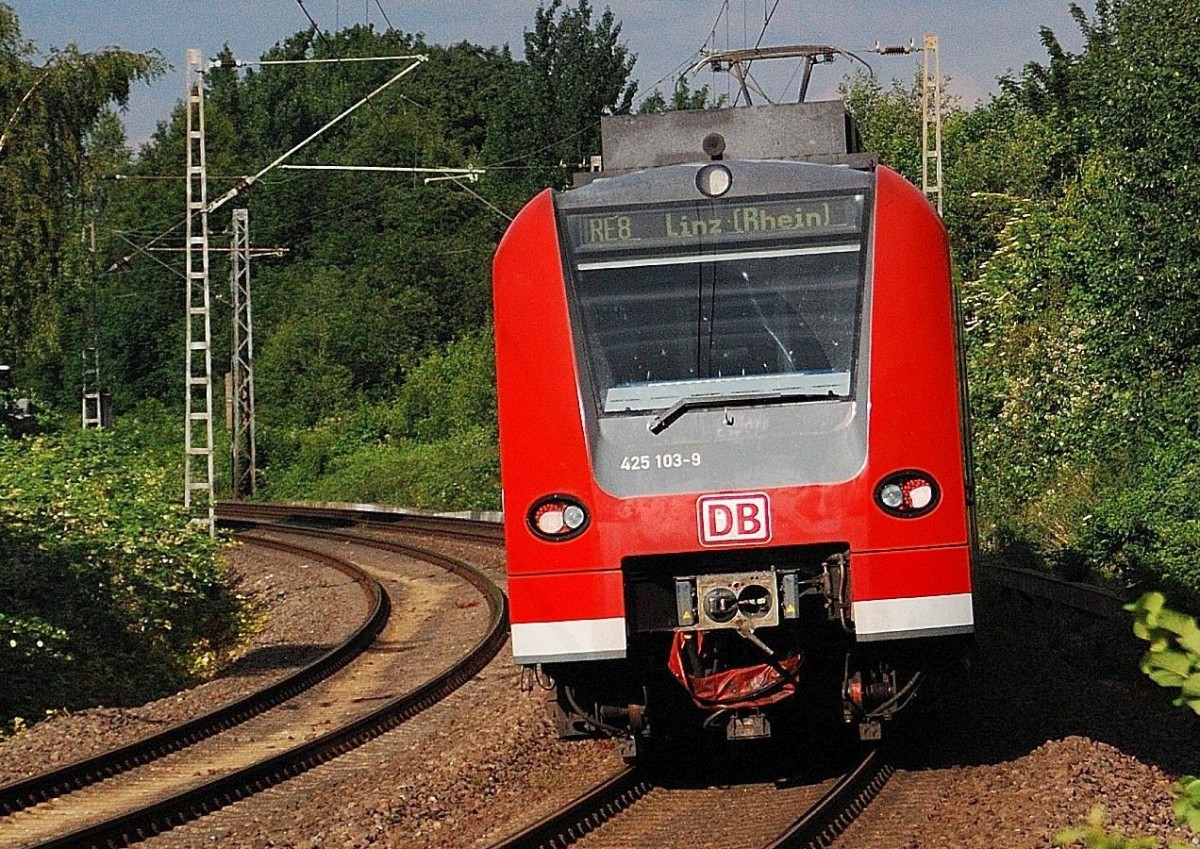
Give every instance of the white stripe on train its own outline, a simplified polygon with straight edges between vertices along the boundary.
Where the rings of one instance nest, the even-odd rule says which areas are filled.
[[[959,594],[852,602],[852,612],[858,640],[862,642],[966,633],[974,631],[972,594]],[[620,617],[536,623],[515,623],[511,626],[514,661],[521,665],[625,658],[627,646],[625,620]]]
[[[933,636],[972,632],[975,628],[971,593],[863,601],[852,602],[852,614],[858,641],[865,642],[892,639]]]
[[[511,627],[514,661],[521,665],[589,660],[621,659],[626,656],[626,629],[624,617],[535,623],[513,623]]]

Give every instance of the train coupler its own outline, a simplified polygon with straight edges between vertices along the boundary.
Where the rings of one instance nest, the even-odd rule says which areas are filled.
[[[762,713],[753,713],[745,715],[734,714],[726,724],[726,736],[727,740],[765,739],[771,736],[771,727],[767,716]]]

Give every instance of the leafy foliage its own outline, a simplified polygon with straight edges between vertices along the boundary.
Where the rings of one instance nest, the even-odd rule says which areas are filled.
[[[178,464],[174,452],[160,453],[148,437],[154,428],[136,430],[132,421],[112,432],[87,431],[0,442],[0,680],[0,719],[41,714],[47,708],[119,703],[171,690],[206,668],[237,639],[240,606],[216,563],[217,544],[192,524],[173,499],[178,490],[177,476],[165,470]]]
[[[725,94],[714,98],[708,85],[703,85],[697,89],[691,89],[686,76],[680,76],[675,82],[670,101],[663,96],[660,90],[656,89],[641,102],[637,114],[658,114],[666,112],[724,108],[727,104],[727,98]]]
[[[289,163],[417,168],[488,166],[483,181],[425,183],[421,173],[271,172],[257,182],[248,204],[253,245],[280,246],[283,257],[254,258],[253,269],[259,461],[267,470],[264,479],[295,493],[289,482],[311,481],[312,460],[342,424],[389,414],[392,424],[381,460],[391,464],[392,474],[371,477],[367,455],[338,467],[341,481],[313,460],[330,490],[350,494],[356,485],[373,490],[378,480],[408,479],[431,507],[446,493],[447,503],[490,503],[496,501],[494,426],[484,417],[474,434],[429,423],[427,433],[399,426],[393,406],[415,403],[417,388],[400,395],[425,358],[485,326],[489,309],[489,262],[508,215],[546,183],[562,184],[572,164],[598,148],[598,118],[604,112],[629,111],[636,85],[629,79],[634,60],[611,11],[555,0],[537,9],[526,37],[526,60],[517,62],[506,48],[427,45],[422,36],[357,26],[333,34],[299,31],[267,51],[270,59],[329,59],[424,54],[430,59],[357,112],[295,153]],[[21,338],[34,341],[7,355],[24,382],[32,382],[44,397],[74,406],[78,401],[79,350],[98,339],[105,385],[112,390],[117,416],[147,397],[176,402],[183,368],[181,183],[171,178],[185,161],[185,113],[180,105],[132,161],[110,118],[100,115],[80,139],[89,168],[44,175],[14,189],[13,196],[39,204],[44,197],[87,197],[56,225],[57,242],[36,255],[53,259],[44,308],[14,302],[13,312],[30,318]],[[205,116],[210,198],[224,193],[236,178],[228,176],[254,173],[404,67],[399,63],[331,63],[238,71],[231,60],[207,74]],[[32,81],[39,70],[28,64],[34,48],[19,41],[13,15],[4,18],[1,55],[10,67]],[[100,214],[98,249],[92,257],[66,236],[94,210]],[[219,296],[214,311],[213,362],[228,361],[229,318]],[[0,319],[6,297],[26,297],[0,249]],[[125,58],[131,79],[144,79],[161,69],[156,56],[136,65],[135,56]],[[20,87],[0,76],[0,113]],[[213,250],[212,281],[225,278],[227,264],[220,250]],[[210,217],[213,246],[217,248],[224,209]],[[112,80],[110,100],[120,104],[125,92]],[[471,482],[455,485],[450,476],[457,467]],[[137,248],[157,238],[151,254]],[[14,141],[0,157],[16,155]],[[400,498],[406,489],[380,491]]]
[[[853,118],[867,150],[881,154],[885,163],[911,181],[919,183],[921,175],[921,88],[918,80],[909,85],[898,79],[893,79],[888,89],[877,78],[860,71],[844,79],[839,86],[839,91],[848,112]]]
[[[490,247],[502,232],[504,218],[455,183],[424,184],[420,174],[275,171],[259,182],[249,201],[251,242],[287,249],[283,259],[254,259],[252,267],[258,387],[264,427],[308,425],[360,395],[386,397],[426,352],[485,320]],[[268,52],[268,58],[349,58],[358,56],[428,54],[429,61],[293,156],[291,163],[333,166],[429,167],[478,165],[492,103],[514,64],[507,52],[462,45],[444,48],[425,44],[420,37],[357,26],[331,36],[297,33]],[[129,249],[180,221],[179,186],[156,177],[177,172],[184,158],[183,115],[179,110],[145,148],[122,195],[109,205],[108,219],[118,235],[101,249],[110,257],[133,256],[120,273],[105,276],[101,289],[103,344],[119,407],[142,397],[174,398],[182,369],[179,260],[168,256],[168,268]],[[229,69],[212,73],[206,109],[209,172],[214,175],[254,173],[405,67],[399,62],[272,66],[241,76]],[[216,309],[214,360],[227,358],[228,316]],[[215,250],[213,280],[222,280],[227,267]],[[213,177],[210,195],[225,191],[232,183]],[[178,245],[182,230],[169,231],[162,245]],[[223,208],[211,218],[214,234],[227,213]]]
[[[87,267],[78,237],[85,209],[95,200],[96,159],[113,154],[115,122],[108,109],[126,104],[132,82],[153,79],[166,68],[156,54],[137,54],[113,48],[86,54],[73,45],[51,51],[44,64],[34,64],[35,47],[21,38],[18,19],[12,7],[0,2],[0,361],[21,363],[27,370],[54,373],[61,365],[63,350],[59,324],[64,306],[85,285]]]
[[[1178,18],[1163,0],[1098,3],[1093,18],[1071,7],[1084,36],[1085,52],[1069,55],[1050,31],[1042,32],[1050,62],[1027,67],[1020,78],[1006,80],[1002,94],[969,116],[950,181],[962,180],[980,196],[952,202],[971,216],[990,208],[1001,214],[999,230],[955,237],[966,315],[983,532],[994,545],[1020,547],[1071,572],[1091,571],[1120,584],[1160,585],[1191,599],[1200,598],[1200,572],[1192,555],[1200,541],[1200,513],[1186,492],[1200,475],[1197,416],[1200,321],[1193,306],[1200,293],[1200,251],[1194,224],[1200,189],[1194,170],[1200,115],[1192,93],[1200,82],[1196,32],[1179,30]],[[966,162],[987,179],[972,183]]]
[[[1180,694],[1174,703],[1200,714],[1200,628],[1194,618],[1166,607],[1164,594],[1149,591],[1125,608],[1135,614],[1134,634],[1150,644],[1141,661],[1142,671],[1160,686],[1180,689]]]
[[[1049,59],[1001,82],[1002,93],[970,112],[951,111],[946,121],[947,223],[965,312],[981,525],[986,540],[1013,558],[1050,564],[1077,577],[1086,572],[1120,585],[1163,585],[1193,602],[1200,600],[1200,513],[1193,497],[1200,480],[1200,372],[1197,368],[1199,270],[1194,217],[1199,196],[1195,170],[1200,112],[1193,95],[1200,78],[1196,30],[1181,31],[1178,10],[1162,0],[1099,0],[1091,17],[1071,4],[1085,44],[1082,54],[1067,53],[1051,30],[1040,33]],[[1162,595],[1153,592],[1131,607],[1138,613],[1137,633],[1152,643],[1141,666],[1156,682],[1180,689],[1177,705],[1200,709],[1200,633],[1193,619],[1164,608]],[[844,91],[869,145],[902,170],[910,169],[920,117],[914,91],[894,82],[891,92],[859,78]],[[1110,833],[1098,808],[1083,827],[1062,831],[1054,842],[1112,849],[1158,847],[1160,840]],[[1179,783],[1175,811],[1180,822],[1200,826],[1200,780],[1186,775]]]
[[[1160,592],[1148,592],[1124,608],[1135,615],[1133,630],[1137,637],[1150,644],[1140,663],[1143,672],[1161,686],[1181,689],[1175,704],[1200,714],[1200,628],[1195,619],[1166,607],[1165,597]],[[1097,807],[1090,812],[1086,826],[1063,829],[1055,837],[1055,846],[1064,846],[1081,843],[1089,849],[1156,849],[1162,844],[1154,837],[1129,837],[1107,830],[1103,808]],[[1175,784],[1176,796],[1173,807],[1177,823],[1200,834],[1200,778],[1186,774]],[[1182,849],[1188,844],[1172,841],[1168,849]]]
[[[563,9],[563,0],[553,0],[537,8],[533,29],[524,33],[525,63],[518,68],[509,91],[496,110],[485,151],[486,161],[504,166],[518,164],[525,170],[506,181],[505,196],[520,204],[544,187],[566,188],[571,168],[600,150],[600,115],[629,113],[637,87],[629,78],[636,58],[620,40],[621,26],[609,8],[594,21],[590,0],[579,0],[577,7]]]
[[[1194,832],[1200,835],[1200,777],[1190,775],[1181,777],[1177,789],[1177,797],[1173,804],[1173,809],[1179,824],[1185,824]]]
[[[1139,837],[1128,837],[1120,833],[1111,832],[1107,829],[1105,816],[1102,808],[1097,807],[1090,812],[1085,826],[1067,828],[1060,831],[1054,838],[1054,846],[1068,846],[1080,843],[1088,849],[1159,849],[1161,843],[1157,838],[1145,836]],[[1171,842],[1168,849],[1185,849],[1186,844],[1178,842]]]
[[[287,435],[285,442],[299,447],[277,446],[278,451],[291,451],[266,469],[270,496],[280,498],[391,503],[430,509],[498,509],[499,491],[493,351],[489,332],[479,330],[426,357],[413,371],[393,402],[362,406],[324,419],[315,428]]]

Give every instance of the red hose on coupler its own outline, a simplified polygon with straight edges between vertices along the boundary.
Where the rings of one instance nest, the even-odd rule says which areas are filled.
[[[693,651],[701,663],[706,659],[704,633],[679,631],[674,636],[668,660],[668,667],[674,678],[688,691],[697,707],[708,710],[759,708],[788,699],[795,694],[797,673],[803,659],[800,654],[780,660],[776,663],[764,663],[730,669],[705,675],[693,675],[688,670],[690,665],[683,655]]]

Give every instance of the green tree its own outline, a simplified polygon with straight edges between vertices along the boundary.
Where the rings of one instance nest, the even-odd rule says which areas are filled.
[[[577,7],[563,9],[563,0],[553,0],[537,9],[533,29],[524,35],[525,58],[510,90],[493,115],[486,150],[488,163],[510,166],[519,164],[523,170],[502,183],[508,197],[519,203],[546,185],[562,188],[568,184],[570,169],[600,151],[599,119],[602,114],[629,114],[638,85],[630,77],[636,58],[620,39],[621,25],[608,8],[594,21],[590,0],[579,0]]]
[[[657,88],[643,100],[638,109],[638,114],[658,114],[670,111],[681,111],[723,108],[727,101],[725,94],[713,100],[708,84],[706,84],[697,89],[691,89],[686,77],[681,76],[675,82],[670,101],[668,101]]]
[[[158,55],[132,53],[114,48],[85,54],[74,45],[51,50],[45,62],[35,64],[36,48],[21,37],[18,18],[10,5],[0,3],[0,358],[20,368],[43,390],[56,387],[64,354],[60,320],[64,300],[85,285],[87,274],[79,237],[84,211],[94,200],[94,180],[100,165],[93,157],[100,151],[106,160],[122,145],[113,143],[114,121],[104,118],[112,105],[124,106],[133,82],[157,77],[165,67]]]
[[[500,505],[493,349],[490,329],[484,328],[472,332],[427,356],[414,368],[393,401],[363,405],[326,416],[314,427],[290,436],[286,457],[280,457],[267,471],[272,497],[386,502],[437,509],[496,509]]]
[[[880,155],[883,162],[913,182],[919,184],[921,177],[921,86],[919,78],[909,85],[894,77],[887,89],[875,76],[859,71],[847,77],[839,85],[839,93],[856,125],[866,150]]]
[[[1014,539],[1073,569],[1088,568],[1121,582],[1159,585],[1192,600],[1200,596],[1200,572],[1191,553],[1200,542],[1200,511],[1188,495],[1200,478],[1200,344],[1200,239],[1195,228],[1200,186],[1194,163],[1200,152],[1200,110],[1193,95],[1199,85],[1200,12],[1184,20],[1166,0],[1098,2],[1093,18],[1071,7],[1085,40],[1085,52],[1071,56],[1045,31],[1049,64],[1028,66],[980,118],[992,150],[1021,152],[995,136],[1012,126],[1033,141],[1032,154],[1012,157],[1015,193],[999,199],[1007,215],[994,252],[965,285],[983,525],[998,539]]]
[[[425,352],[484,321],[487,309],[487,267],[504,219],[454,183],[425,184],[420,173],[268,173],[243,201],[251,208],[251,241],[286,248],[286,257],[253,261],[256,343],[263,423],[270,427],[304,426],[360,397],[380,398],[392,393]],[[316,58],[426,54],[429,61],[297,154],[291,162],[338,166],[465,167],[478,164],[489,112],[514,63],[507,52],[462,44],[447,48],[425,44],[421,37],[358,26],[326,36],[298,32],[268,51],[267,58]],[[400,62],[270,66],[244,73],[227,67],[209,75],[206,110],[211,197],[232,185],[219,176],[253,173],[403,68]],[[122,273],[106,277],[102,294],[110,373],[126,393],[125,404],[146,396],[174,399],[181,374],[180,258],[137,255]],[[144,240],[180,220],[179,186],[157,177],[178,172],[185,155],[181,109],[163,123],[133,169],[136,179],[120,184],[127,190],[109,209],[108,224],[120,234],[108,248],[110,257],[131,253],[127,239]],[[216,309],[214,360],[223,361],[228,332],[226,311]],[[224,252],[214,251],[213,283],[225,279]],[[214,248],[228,216],[223,209],[211,221]],[[179,245],[176,231],[163,244]]]

